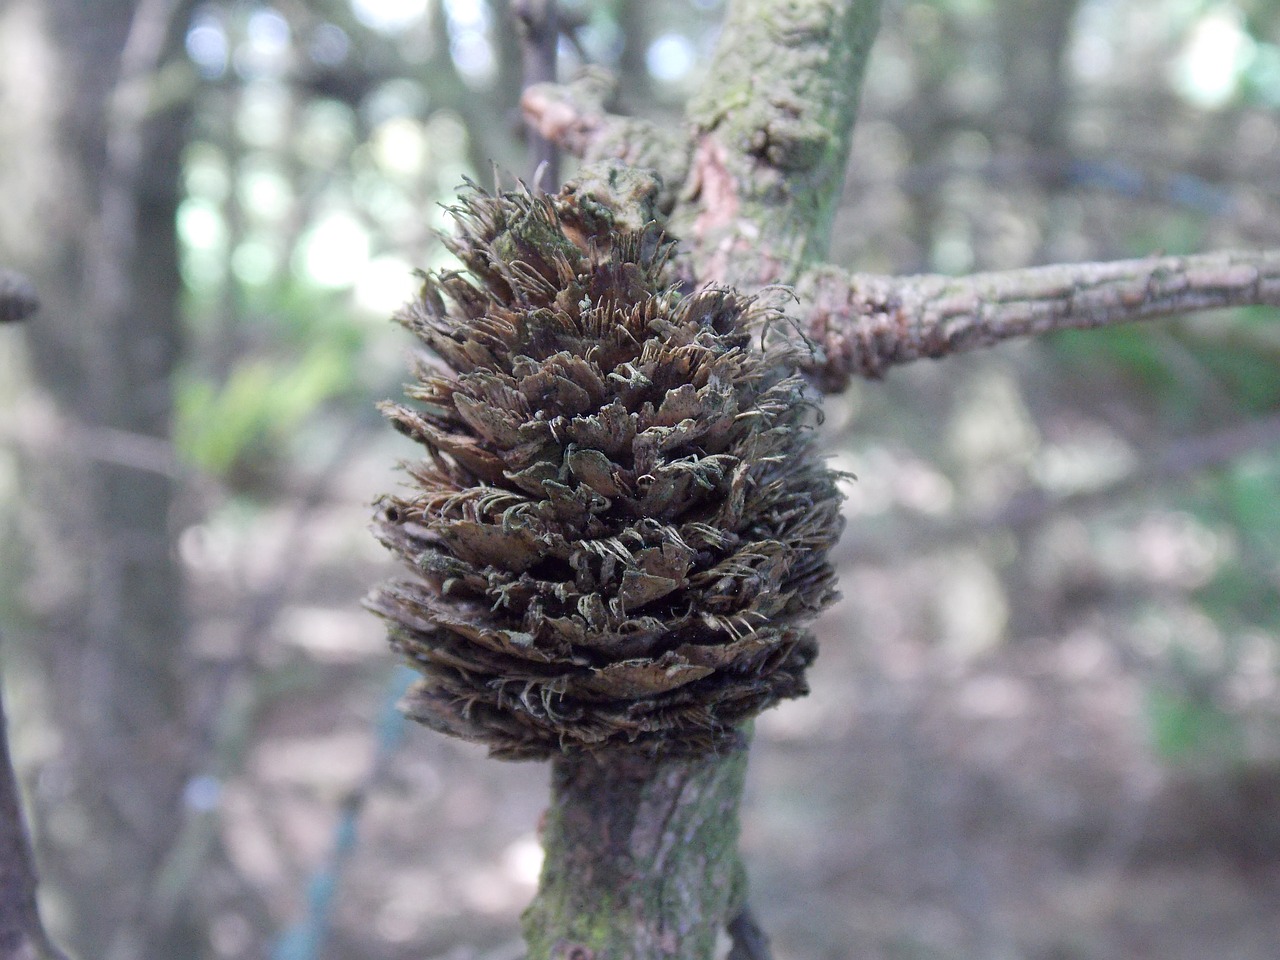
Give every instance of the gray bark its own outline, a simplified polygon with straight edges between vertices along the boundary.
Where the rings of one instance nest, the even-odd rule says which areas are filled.
[[[804,306],[797,312],[817,347],[811,371],[830,392],[842,389],[853,375],[876,379],[893,365],[985,348],[1009,339],[1069,329],[1087,329],[1204,310],[1251,305],[1280,305],[1280,251],[1224,251],[1189,256],[1159,257],[1101,263],[1063,264],[953,277],[938,275],[891,277],[852,274],[830,267],[818,267],[799,278],[796,289]]]

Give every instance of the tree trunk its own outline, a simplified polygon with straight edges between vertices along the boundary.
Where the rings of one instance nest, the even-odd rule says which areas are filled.
[[[27,459],[24,528],[36,531],[27,559],[40,640],[27,642],[43,673],[42,711],[60,733],[60,752],[40,772],[47,791],[38,798],[35,822],[50,885],[73,905],[69,940],[83,956],[117,959],[199,956],[199,942],[173,918],[150,916],[156,882],[182,821],[182,791],[188,772],[184,682],[186,620],[169,516],[177,487],[172,476],[130,455],[139,448],[167,451],[171,405],[169,379],[181,344],[175,215],[189,98],[177,96],[162,69],[180,45],[188,10],[181,0],[15,0],[0,18],[6,51],[21,51],[3,69],[0,178],[9,215],[0,231],[0,258],[28,273],[41,293],[42,311],[27,322],[26,341],[51,431]]]
[[[547,852],[538,895],[524,917],[529,960],[657,960],[711,958],[718,938],[743,907],[745,881],[737,850],[739,805],[747,759],[746,745],[721,756],[665,759],[622,752],[592,756],[562,756],[553,761],[552,796],[543,835]]]
[[[753,293],[765,284],[793,281],[808,263],[826,255],[834,209],[842,186],[864,68],[879,21],[880,0],[735,0],[729,7],[708,80],[688,106],[691,159],[689,176],[671,217],[671,228],[692,264],[697,284],[720,281]],[[738,811],[747,758],[746,746],[728,755],[662,760],[606,755],[600,759],[563,757],[554,761],[552,801],[543,838],[546,860],[537,897],[524,917],[530,960],[711,960],[719,933],[732,925],[737,957],[768,955],[746,914],[746,882],[737,851]],[[653,144],[619,142],[621,151],[647,156]]]
[[[686,112],[694,143],[691,174],[671,219],[673,232],[690,250],[699,282],[723,282],[753,292],[765,285],[791,282],[804,266],[827,256],[833,217],[842,192],[863,75],[879,22],[880,0],[738,0],[730,4],[707,81],[690,101]]]

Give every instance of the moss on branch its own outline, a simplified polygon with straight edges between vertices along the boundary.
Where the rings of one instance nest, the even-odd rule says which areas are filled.
[[[730,7],[708,80],[688,106],[688,121],[694,133],[693,166],[681,202],[673,217],[674,231],[697,245],[694,255],[699,278],[750,287],[793,279],[802,265],[824,257],[847,160],[863,74],[879,20],[880,0],[736,0]]]
[[[547,855],[537,897],[523,917],[530,960],[711,960],[718,936],[741,911],[745,897],[744,875],[737,852],[739,803],[746,766],[746,746],[711,757],[665,758],[626,752],[558,757],[553,764],[553,796],[543,834]]]

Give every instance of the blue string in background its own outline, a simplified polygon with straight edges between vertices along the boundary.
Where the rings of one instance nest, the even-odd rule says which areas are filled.
[[[419,675],[408,667],[398,666],[389,677],[383,703],[375,724],[375,753],[372,767],[362,783],[353,790],[342,804],[329,857],[311,878],[307,888],[305,915],[302,921],[280,933],[272,952],[272,960],[320,960],[331,925],[333,905],[339,885],[342,868],[357,846],[359,817],[366,799],[383,776],[391,758],[405,739],[407,724],[397,705]]]

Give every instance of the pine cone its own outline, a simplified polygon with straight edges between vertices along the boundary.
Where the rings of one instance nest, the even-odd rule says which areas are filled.
[[[437,730],[487,743],[495,756],[512,759],[623,746],[674,753],[720,749],[737,742],[741,724],[781,699],[803,695],[816,644],[804,625],[836,596],[827,553],[841,530],[838,490],[815,450],[804,383],[795,373],[795,349],[766,329],[775,312],[730,290],[711,288],[683,297],[665,279],[671,247],[655,224],[640,225],[632,210],[614,212],[570,184],[558,197],[472,192],[454,212],[461,228],[451,247],[468,271],[426,277],[421,296],[398,317],[449,369],[421,364],[407,393],[414,405],[384,404],[390,422],[427,449],[422,461],[406,465],[413,488],[378,502],[379,539],[413,566],[414,575],[376,590],[368,605],[389,623],[391,643],[423,676],[403,704],[409,715]]]

